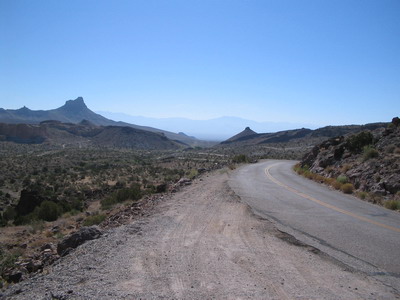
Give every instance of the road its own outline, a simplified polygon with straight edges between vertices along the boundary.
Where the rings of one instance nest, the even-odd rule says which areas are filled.
[[[20,300],[31,299],[200,299],[370,299],[400,299],[398,289],[375,278],[358,272],[351,272],[329,257],[311,247],[294,243],[291,237],[277,230],[273,223],[254,215],[249,206],[242,203],[226,183],[235,172],[225,169],[206,174],[178,192],[160,199],[156,207],[148,215],[135,220],[131,223],[108,231],[99,239],[85,243],[53,265],[48,274],[37,276],[16,285],[6,291],[6,299]]]
[[[400,282],[400,214],[345,194],[297,175],[292,169],[295,161],[288,161],[268,160],[261,163],[243,166],[234,173],[230,180],[230,186],[241,199],[253,208],[254,212],[263,217],[275,221],[280,229],[293,235],[298,239],[321,250],[349,266],[355,269],[371,275],[385,277],[390,281]]]

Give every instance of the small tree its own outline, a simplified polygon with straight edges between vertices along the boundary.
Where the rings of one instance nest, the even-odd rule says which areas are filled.
[[[37,214],[38,218],[47,221],[55,221],[62,214],[62,210],[60,206],[54,202],[52,201],[47,201],[42,202],[41,205],[40,205],[37,210]]]

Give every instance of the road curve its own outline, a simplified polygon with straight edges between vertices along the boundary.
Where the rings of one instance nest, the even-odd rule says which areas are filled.
[[[398,283],[400,279],[400,214],[358,199],[299,176],[291,169],[296,162],[290,161],[269,160],[260,163],[243,166],[233,173],[229,183],[231,187],[242,200],[252,207],[255,213],[276,222],[279,228],[293,235],[298,239],[323,251],[354,269]]]

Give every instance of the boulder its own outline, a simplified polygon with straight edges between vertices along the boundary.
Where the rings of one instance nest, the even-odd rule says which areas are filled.
[[[191,180],[187,178],[181,178],[177,183],[178,187],[179,186],[189,185],[192,184],[192,180]]]
[[[96,226],[91,226],[89,227],[82,227],[81,229],[74,233],[64,238],[57,246],[57,253],[62,256],[66,255],[71,249],[75,248],[89,240],[91,240],[99,238],[102,234],[98,227]]]

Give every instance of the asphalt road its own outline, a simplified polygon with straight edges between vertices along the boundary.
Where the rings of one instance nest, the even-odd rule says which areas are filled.
[[[243,166],[233,173],[229,183],[231,187],[242,200],[252,207],[254,212],[262,217],[272,220],[277,224],[278,228],[293,235],[298,239],[321,250],[356,270],[375,276],[387,277],[392,281],[400,282],[400,214],[331,189],[325,186],[299,176],[291,169],[296,162],[290,161],[269,160],[260,163]]]

